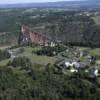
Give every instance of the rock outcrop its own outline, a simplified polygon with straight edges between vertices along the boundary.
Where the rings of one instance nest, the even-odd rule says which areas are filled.
[[[25,25],[22,25],[20,31],[19,39],[18,40],[18,44],[22,44],[31,43],[42,44],[46,44],[49,40],[47,36],[43,34],[35,32],[32,31],[31,28]]]

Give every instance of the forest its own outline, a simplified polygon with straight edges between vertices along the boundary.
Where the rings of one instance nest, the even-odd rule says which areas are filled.
[[[88,77],[88,74],[84,73],[81,69],[79,72],[80,73],[74,73],[71,75],[65,75],[59,70],[54,66],[48,64],[45,66],[37,64],[33,65],[32,64],[28,58],[24,57],[21,57],[13,59],[13,61],[8,63],[6,66],[1,66],[0,69],[0,99],[2,100],[6,99],[4,100],[99,100],[100,98],[100,82],[97,78],[93,78],[93,79]],[[43,67],[42,69],[40,68]],[[38,66],[38,70],[37,68]]]
[[[97,24],[100,20],[97,21],[97,17],[99,20],[100,13],[93,11],[83,11],[79,10],[75,11],[68,10],[61,8],[16,8],[12,9],[11,8],[7,9],[0,9],[0,46],[2,50],[0,50],[0,100],[100,100],[100,48],[95,48],[100,46],[100,24]],[[18,38],[21,30],[20,29],[21,25],[26,25],[30,27],[33,32],[38,32],[44,34],[49,37],[52,41],[57,42],[61,42],[53,47],[48,45],[48,46],[41,45],[32,43],[22,45],[18,45]],[[69,68],[64,69],[66,61],[66,59],[70,59],[74,61],[74,60],[78,62],[78,64],[82,63],[87,64],[87,61],[91,63],[83,68],[77,68],[77,72],[71,72]],[[63,62],[62,66],[57,66],[57,62]],[[1,46],[7,46],[6,49]],[[94,69],[91,72],[90,69]],[[96,75],[94,71],[97,71]]]
[[[93,11],[88,12],[88,13],[84,11],[67,11],[63,9],[52,9],[46,8],[42,9],[36,8],[27,8],[19,9],[15,8],[17,9],[1,9],[0,12],[0,35],[1,33],[0,40],[0,44],[14,45],[17,43],[19,32],[20,34],[20,26],[24,24],[30,26],[33,32],[38,32],[46,35],[53,40],[59,41],[59,40],[63,42],[65,44],[82,46],[90,46],[99,47],[100,45],[100,38],[99,34],[100,30],[99,25],[95,23],[93,17],[95,17],[95,12]],[[11,39],[14,38],[13,40]],[[99,13],[98,14],[99,16]]]

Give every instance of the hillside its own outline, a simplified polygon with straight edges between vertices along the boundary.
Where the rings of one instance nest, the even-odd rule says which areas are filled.
[[[94,20],[92,19],[95,13],[96,12],[91,12],[75,11],[67,11],[66,9],[56,8],[52,9],[46,8],[41,9],[37,8],[28,8],[24,9],[1,9],[0,12],[0,34],[1,32],[0,39],[0,45],[8,45],[12,44],[12,45],[17,43],[18,38],[20,31],[20,25],[24,24],[29,26],[33,32],[38,32],[46,35],[53,40],[59,41],[59,40],[66,44],[79,45],[86,45],[90,46],[91,45],[95,46],[99,46],[100,40],[100,33],[99,35],[100,30],[99,25],[96,25]],[[3,34],[4,33],[6,34]]]
[[[47,99],[54,100],[100,100],[100,58],[96,60],[96,63],[91,63],[90,66],[85,65],[84,68],[79,67],[79,68],[69,66],[69,68],[66,68],[65,63],[66,62],[68,58],[67,57],[71,56],[72,58],[70,59],[80,59],[80,55],[79,57],[74,55],[74,52],[82,50],[87,50],[89,54],[82,56],[81,63],[85,61],[85,60],[89,62],[87,58],[88,55],[96,55],[100,54],[100,48],[93,49],[87,48],[74,47],[74,48],[69,47],[67,48],[72,50],[68,51],[63,51],[63,53],[67,54],[66,58],[64,58],[63,62],[59,66],[58,63],[62,62],[62,57],[60,52],[59,55],[55,56],[47,56],[43,54],[41,55],[37,55],[36,53],[39,49],[40,51],[45,47],[38,46],[29,47],[31,46],[25,46],[27,47],[21,47],[10,49],[8,50],[13,53],[11,53],[11,57],[10,57],[8,52],[5,50],[0,51],[0,96],[1,100],[28,100],[49,100]],[[98,72],[96,75],[94,72],[95,68],[96,70],[97,68]],[[77,71],[72,72],[73,69],[79,70],[76,72]],[[13,58],[14,54],[16,56]],[[31,51],[36,51],[34,52]]]
[[[87,7],[91,7],[89,6],[93,7],[91,6],[96,6],[100,4],[100,1],[98,0],[79,0],[81,1],[75,0],[77,1],[68,1],[54,2],[48,2],[40,3],[42,2],[38,3],[29,3],[15,4],[10,4],[0,5],[0,8],[24,8],[29,7],[27,8],[32,7],[37,7],[35,8],[40,7],[44,7],[42,8],[47,7],[52,7],[50,8],[55,7],[77,7],[75,8],[80,7],[84,7],[82,6]]]

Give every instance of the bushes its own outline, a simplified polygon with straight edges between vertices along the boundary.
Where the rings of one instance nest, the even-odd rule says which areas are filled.
[[[19,67],[20,65],[21,69],[26,69],[27,70],[32,67],[32,64],[29,58],[25,57],[17,57],[16,59],[15,57],[11,63],[10,61],[8,65],[10,65],[14,67]]]
[[[99,94],[98,86],[90,81],[84,78],[80,77],[77,75],[74,76],[76,77],[72,77],[61,74],[55,74],[54,71],[54,66],[52,66],[49,64],[43,69],[45,70],[39,70],[31,69],[30,73],[28,72],[24,73],[20,71],[20,73],[14,69],[8,68],[8,66],[2,67],[0,67],[0,96],[1,100],[3,100],[4,97],[5,99],[6,100],[98,100],[100,99]],[[34,65],[35,68],[38,65]]]
[[[58,54],[60,52],[64,51],[65,49],[65,47],[61,46],[49,47],[50,46],[46,47],[42,47],[42,49],[40,50],[34,51],[36,52],[32,51],[32,53],[36,53],[37,55],[41,55],[54,56]]]
[[[0,51],[0,61],[3,60],[10,58],[10,53],[9,55],[8,51],[4,50],[5,51],[1,50]]]
[[[19,51],[19,53],[23,53],[24,52],[24,48],[20,48]]]
[[[22,76],[18,74],[18,75],[15,74],[12,69],[8,68],[6,67],[8,66],[2,67],[0,65],[0,100],[31,100],[28,98],[31,98],[31,94],[30,93],[32,89],[31,86],[32,86],[30,82],[28,82],[32,79],[26,77],[22,79],[20,79]]]

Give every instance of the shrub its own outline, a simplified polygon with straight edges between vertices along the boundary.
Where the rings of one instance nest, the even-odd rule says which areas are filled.
[[[15,67],[19,67],[20,65],[21,69],[26,69],[27,70],[32,67],[32,64],[29,58],[25,57],[17,57],[16,59],[15,57],[11,63],[12,66]]]
[[[3,60],[10,58],[10,55],[7,50],[2,51],[4,50],[0,50],[0,61]]]

